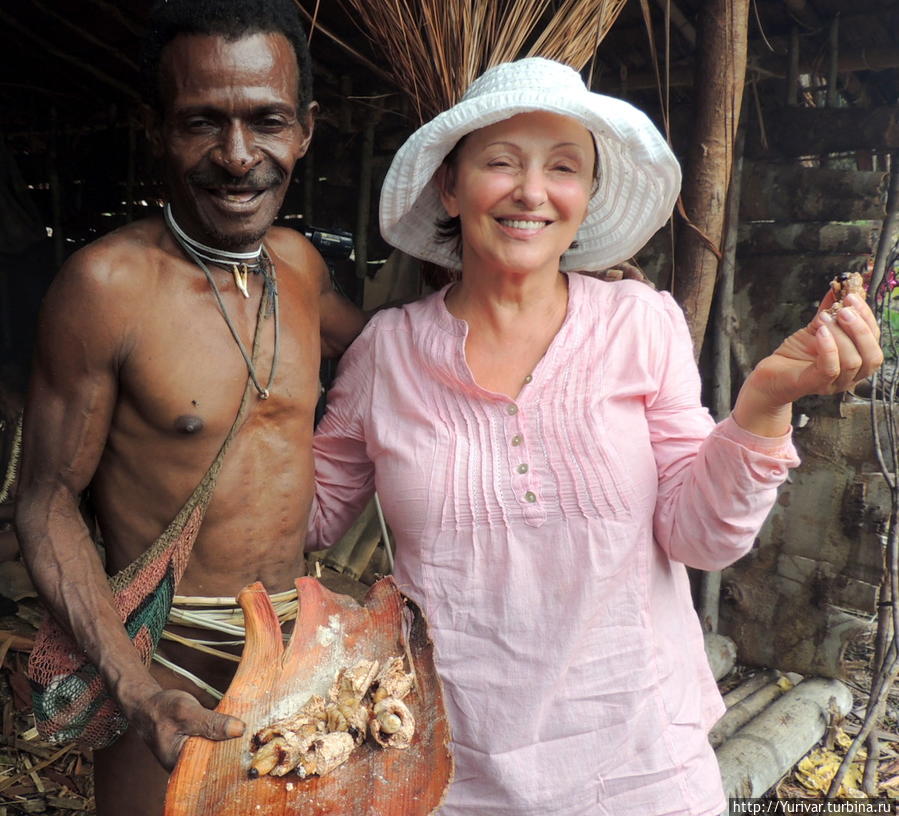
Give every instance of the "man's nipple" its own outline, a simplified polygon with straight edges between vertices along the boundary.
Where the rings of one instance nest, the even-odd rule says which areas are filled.
[[[177,432],[190,435],[200,432],[204,427],[204,421],[199,416],[193,415],[181,415],[175,420],[174,427]]]

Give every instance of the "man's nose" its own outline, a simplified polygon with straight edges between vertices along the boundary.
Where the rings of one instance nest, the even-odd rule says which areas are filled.
[[[221,144],[215,148],[211,155],[212,159],[234,176],[243,176],[256,166],[261,159],[261,153],[256,147],[252,132],[249,128],[240,124],[232,124],[223,131]]]

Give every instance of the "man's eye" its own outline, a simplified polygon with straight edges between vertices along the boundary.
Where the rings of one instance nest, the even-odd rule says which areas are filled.
[[[283,119],[278,117],[266,117],[258,121],[257,126],[265,130],[279,130],[284,128],[287,126],[287,122]]]
[[[210,120],[203,118],[193,118],[185,121],[185,126],[188,131],[195,132],[200,132],[208,130],[212,128],[213,124]]]

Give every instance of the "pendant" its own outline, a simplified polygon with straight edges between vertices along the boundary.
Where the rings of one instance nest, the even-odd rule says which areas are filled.
[[[246,299],[250,297],[247,284],[248,272],[248,268],[246,264],[233,264],[233,273],[236,286]]]

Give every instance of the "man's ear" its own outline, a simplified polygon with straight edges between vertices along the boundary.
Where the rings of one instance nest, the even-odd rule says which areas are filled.
[[[300,144],[300,150],[298,158],[305,156],[311,142],[314,130],[315,120],[319,111],[319,104],[313,100],[308,106],[301,118],[300,124],[303,132]]]
[[[455,174],[453,166],[444,162],[440,166],[434,174],[434,179],[439,191],[441,201],[447,213],[451,217],[455,217],[459,215],[459,208],[454,194],[455,178]]]

